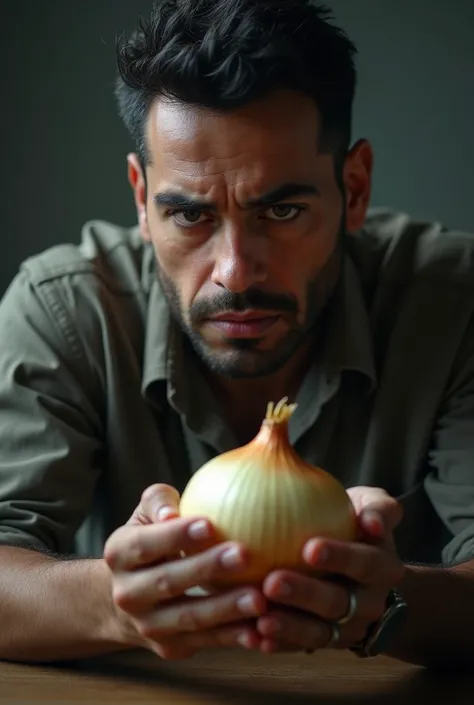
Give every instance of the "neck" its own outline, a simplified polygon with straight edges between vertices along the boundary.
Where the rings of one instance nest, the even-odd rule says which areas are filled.
[[[203,371],[208,383],[220,406],[227,421],[240,444],[246,443],[254,438],[260,427],[266,412],[268,402],[272,401],[276,403],[284,397],[288,397],[290,403],[295,400],[311,362],[313,347],[312,341],[307,341],[282,369],[271,375],[263,377],[245,379],[231,379],[222,377],[213,373],[206,367]]]

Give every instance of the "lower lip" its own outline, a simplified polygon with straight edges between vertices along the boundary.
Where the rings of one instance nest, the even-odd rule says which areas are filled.
[[[269,330],[274,323],[278,320],[278,317],[271,317],[269,318],[254,319],[240,322],[228,320],[211,320],[210,323],[213,327],[220,331],[223,336],[230,338],[245,338],[247,339],[260,337]]]

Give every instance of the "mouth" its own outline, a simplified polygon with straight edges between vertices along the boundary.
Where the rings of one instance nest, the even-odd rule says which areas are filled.
[[[240,338],[244,339],[259,338],[271,328],[280,318],[279,313],[271,314],[267,311],[246,311],[241,313],[235,312],[231,312],[223,313],[207,319],[207,323],[217,330],[224,336],[230,338]]]

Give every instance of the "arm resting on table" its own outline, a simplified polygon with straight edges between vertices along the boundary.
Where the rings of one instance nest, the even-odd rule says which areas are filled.
[[[426,666],[449,667],[474,667],[474,560],[451,567],[432,567],[408,566],[404,580],[400,587],[409,606],[406,622],[397,639],[389,650],[388,655],[406,661]]]
[[[134,647],[130,638],[126,637],[112,602],[110,577],[108,568],[102,559],[82,560],[58,560],[46,555],[21,548],[0,546],[0,659],[7,660],[37,662],[86,658],[105,653]]]

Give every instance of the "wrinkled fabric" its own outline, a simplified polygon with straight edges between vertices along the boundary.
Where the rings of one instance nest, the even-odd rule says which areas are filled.
[[[181,493],[191,475],[210,458],[236,446],[236,441],[188,346],[172,319],[156,276],[154,257],[149,245],[142,244],[137,228],[125,229],[99,220],[85,225],[80,244],[57,246],[25,261],[0,304],[0,543],[68,554],[100,556],[108,535],[128,519],[146,487],[157,482],[173,484]],[[401,557],[408,561],[450,564],[474,557],[474,236],[442,229],[441,225],[412,222],[408,216],[379,209],[370,212],[365,228],[349,238],[340,280],[328,312],[315,356],[297,398],[298,407],[290,423],[290,438],[297,451],[309,462],[333,473],[346,487],[362,484],[381,486],[403,503],[405,517],[395,536]]]

